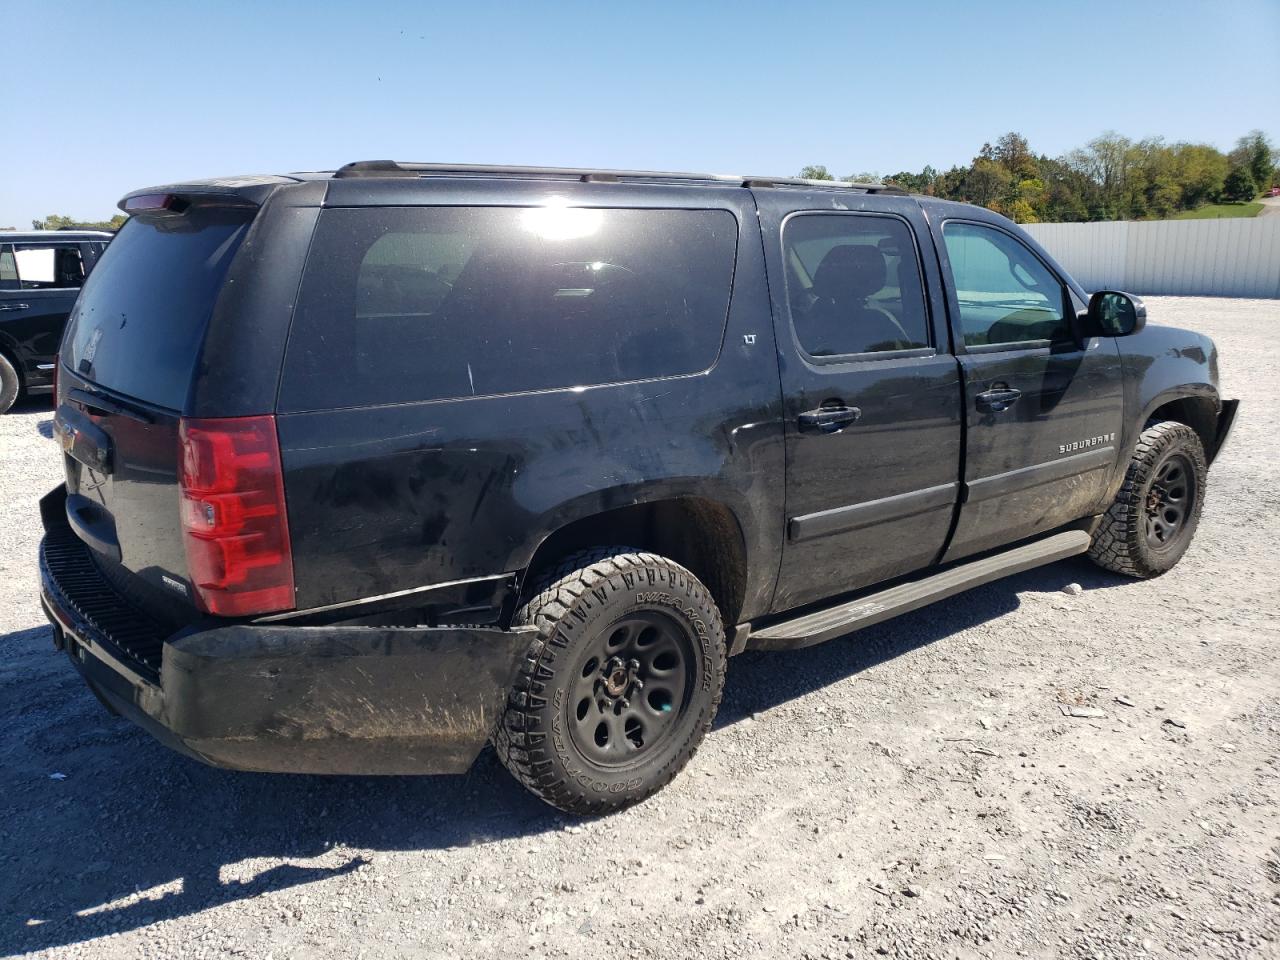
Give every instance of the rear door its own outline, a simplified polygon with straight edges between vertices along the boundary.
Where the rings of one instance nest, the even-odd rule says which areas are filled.
[[[53,361],[69,313],[82,285],[86,271],[79,242],[20,242],[9,245],[0,274],[0,331],[16,354],[28,386],[49,382],[52,377]]]
[[[946,272],[953,332],[965,385],[966,443],[963,504],[946,560],[955,559],[1042,533],[1097,511],[1116,460],[1122,423],[1122,381],[1119,350],[1114,338],[1076,338],[1073,321],[1078,306],[1070,289],[1049,263],[1017,235],[997,224],[946,218],[939,225],[939,254]]]
[[[918,205],[910,199],[829,192],[805,196],[789,190],[761,191],[758,197],[764,231],[784,405],[786,460],[786,537],[774,609],[786,610],[916,570],[938,560],[950,528],[958,493],[961,438],[961,387],[955,358],[949,355],[942,292],[935,264],[923,256],[929,233]]]

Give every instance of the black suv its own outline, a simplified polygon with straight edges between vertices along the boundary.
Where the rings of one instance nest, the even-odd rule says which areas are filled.
[[[103,231],[55,231],[0,232],[0,414],[8,411],[20,396],[52,392],[56,354],[67,319],[84,280],[113,235]]]
[[[1020,228],[986,209],[914,196],[881,185],[670,174],[357,162],[332,173],[203,181],[139,191],[120,203],[131,216],[84,287],[62,347],[55,429],[65,452],[66,482],[43,499],[42,594],[56,640],[104,702],[175,747],[212,764],[244,770],[343,773],[464,772],[487,741],[529,790],[569,812],[604,812],[642,799],[669,781],[691,756],[715,717],[729,655],[819,643],[1016,571],[1086,552],[1109,570],[1146,578],[1170,569],[1188,547],[1201,511],[1208,467],[1223,446],[1237,403],[1219,397],[1216,347],[1197,332],[1146,326],[1142,302],[1117,291],[1088,295]]]

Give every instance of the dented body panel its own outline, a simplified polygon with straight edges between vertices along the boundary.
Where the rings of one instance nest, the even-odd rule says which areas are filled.
[[[826,604],[855,603],[873,587],[1089,523],[1114,499],[1143,426],[1154,415],[1176,416],[1196,427],[1211,461],[1226,440],[1237,407],[1220,397],[1214,344],[1197,333],[1151,326],[1127,337],[1090,336],[967,347],[944,233],[949,223],[982,224],[1024,245],[1062,287],[1064,314],[1078,334],[1088,296],[1035,241],[1003,217],[979,208],[846,185],[819,187],[722,180],[452,175],[349,177],[318,174],[153,188],[243,201],[254,209],[199,340],[184,399],[172,409],[118,394],[94,378],[93,363],[64,364],[60,382],[66,445],[68,483],[43,500],[42,597],[58,642],[102,699],[178,749],[213,764],[238,769],[322,773],[425,773],[465,771],[493,729],[532,635],[510,626],[535,574],[567,547],[619,545],[648,549],[656,527],[690,524],[679,536],[735,631],[734,653],[750,632]],[[713,355],[695,369],[630,377],[603,375],[532,389],[503,383],[477,390],[470,366],[446,371],[471,391],[349,401],[357,359],[342,353],[302,390],[291,380],[334,329],[308,322],[334,302],[307,288],[325,229],[358,210],[386,213],[388,235],[426,211],[472,209],[479,222],[508,209],[714,213],[733,226],[723,309],[695,315]],[[277,430],[294,581],[294,607],[256,618],[222,619],[201,614],[193,601],[178,528],[179,418],[273,417]],[[910,348],[821,357],[803,350],[785,225],[809,214],[893,221],[910,241],[890,249],[900,305],[908,283],[918,282],[924,332]],[[393,257],[350,301],[463,286],[463,273],[404,269]],[[582,328],[535,330],[534,348],[570,358],[584,333]],[[403,331],[448,313],[398,306],[374,315],[381,329]],[[644,361],[680,352],[639,335],[620,342]],[[115,457],[113,474],[82,463],[88,436]],[[553,295],[581,303],[597,292],[585,282],[557,280]],[[572,277],[626,265],[568,260],[551,265]],[[411,373],[418,343],[401,337],[384,343]],[[654,313],[630,312],[618,325],[642,335]],[[342,254],[347,233],[332,229],[327,249]],[[1013,391],[1017,402],[992,406],[990,396]],[[831,430],[820,419],[834,411],[847,418]],[[348,257],[362,264],[372,248],[350,248]]]
[[[709,369],[691,374],[628,382],[342,409],[281,410],[279,424],[302,609],[427,584],[525,570],[542,540],[566,525],[619,507],[689,497],[706,498],[729,508],[739,525],[747,556],[744,620],[767,611],[773,594],[773,558],[781,545],[776,519],[782,508],[782,419],[767,289],[754,206],[748,191],[598,184],[427,183],[411,187],[385,182],[338,181],[329,197],[330,204],[362,203],[503,205],[564,201],[601,208],[669,209],[692,204],[729,212],[737,226],[736,254],[721,347]],[[572,354],[573,342],[548,329],[547,348]]]
[[[153,623],[123,623],[93,595],[103,590],[84,545],[47,509],[48,532],[41,548],[41,600],[55,630],[55,641],[109,708],[134,720],[167,745],[212,765],[241,770],[301,773],[391,774],[458,773],[468,769],[495,725],[514,675],[531,639],[531,631],[475,627],[402,628],[349,625],[328,627],[235,623],[206,618],[167,636],[155,635],[161,649],[154,659],[135,660],[138,635]],[[122,645],[121,635],[134,638],[132,645]]]

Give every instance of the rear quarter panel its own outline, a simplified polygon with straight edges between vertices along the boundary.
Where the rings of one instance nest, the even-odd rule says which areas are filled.
[[[692,495],[722,503],[737,516],[746,548],[748,572],[743,620],[768,606],[776,577],[781,535],[783,458],[779,384],[759,230],[748,192],[727,193],[716,204],[733,210],[739,224],[738,256],[725,338],[717,363],[704,373],[640,382],[352,409],[278,415],[299,608],[344,602],[428,585],[523,570],[544,538],[566,524],[620,506]],[[617,186],[585,185],[575,202],[605,206],[691,206],[689,194]],[[377,183],[351,188],[377,191]],[[462,203],[487,199],[468,194]]]

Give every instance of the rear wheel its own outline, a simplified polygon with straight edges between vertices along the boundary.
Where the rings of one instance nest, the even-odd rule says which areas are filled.
[[[20,392],[20,379],[16,369],[4,354],[0,352],[0,414],[7,412],[15,402]]]
[[[574,814],[596,814],[617,810],[643,800],[669,782],[689,760],[710,727],[719,704],[725,671],[724,631],[718,610],[705,587],[686,569],[666,558],[616,547],[575,554],[540,581],[532,598],[519,610],[515,622],[539,628],[493,740],[500,759],[521,782],[544,801]]]
[[[1208,468],[1200,438],[1189,426],[1175,421],[1150,423],[1141,436],[1121,489],[1095,534],[1089,555],[1094,562],[1114,572],[1141,578],[1154,577],[1172,568],[1186,551],[1199,523]]]

